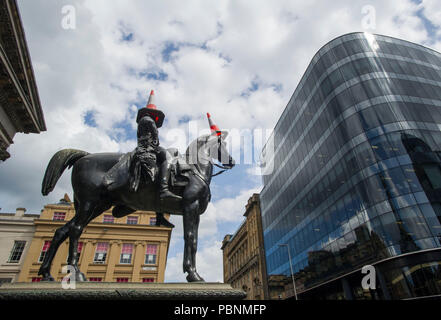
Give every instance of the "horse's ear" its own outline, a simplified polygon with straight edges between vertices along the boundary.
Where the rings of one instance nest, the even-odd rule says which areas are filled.
[[[226,131],[221,131],[221,139],[224,140],[227,138],[228,134],[228,132]]]

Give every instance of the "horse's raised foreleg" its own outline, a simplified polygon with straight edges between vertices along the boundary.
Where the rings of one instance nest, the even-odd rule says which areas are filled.
[[[50,271],[51,265],[57,251],[61,243],[66,240],[69,235],[69,231],[73,223],[69,221],[62,227],[56,230],[56,231],[51,242],[51,244],[45,256],[42,264],[37,275],[41,275],[43,277],[43,281],[54,281],[54,278],[51,276]]]
[[[189,205],[184,206],[183,224],[184,226],[184,251],[183,270],[188,273],[187,278],[186,278],[188,282],[203,281],[205,280],[197,273],[196,268],[196,257],[198,237],[199,217],[199,201],[195,201]]]

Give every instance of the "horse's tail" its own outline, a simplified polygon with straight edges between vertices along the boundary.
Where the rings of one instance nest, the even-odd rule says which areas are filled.
[[[42,186],[42,194],[45,196],[49,194],[54,188],[57,182],[66,168],[69,167],[69,169],[74,165],[76,161],[89,154],[84,151],[72,149],[65,149],[56,153],[51,159],[48,165],[43,179]]]

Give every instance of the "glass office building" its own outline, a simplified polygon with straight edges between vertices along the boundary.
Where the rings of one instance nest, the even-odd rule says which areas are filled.
[[[267,166],[275,169],[263,176],[264,187],[261,196],[264,236],[268,275],[290,275],[289,247],[299,299],[401,299],[441,295],[441,54],[425,47],[398,39],[364,33],[353,33],[338,38],[325,45],[313,58],[275,128],[271,147],[267,144],[262,151]],[[376,290],[363,290],[361,268],[366,265],[374,265],[376,273]]]

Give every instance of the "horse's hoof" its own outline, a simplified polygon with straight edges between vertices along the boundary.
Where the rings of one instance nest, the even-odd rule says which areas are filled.
[[[42,282],[54,282],[55,280],[50,274],[48,275],[43,276],[43,277],[41,281]]]
[[[161,227],[173,228],[176,226],[165,219],[161,219],[161,220],[156,222],[156,226],[160,227],[163,226]]]
[[[75,276],[75,281],[80,282],[86,282],[87,280],[86,276],[81,272],[77,272]]]
[[[39,276],[42,276],[42,280],[40,281],[47,282],[52,282],[56,280],[53,278],[48,270],[44,268],[41,268],[38,273]]]
[[[190,282],[205,282],[205,280],[196,272],[192,273],[189,273],[186,278],[187,281]]]

